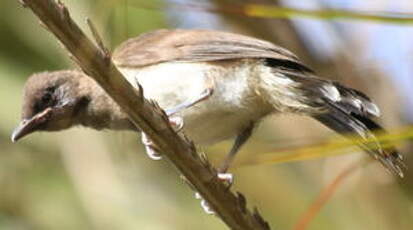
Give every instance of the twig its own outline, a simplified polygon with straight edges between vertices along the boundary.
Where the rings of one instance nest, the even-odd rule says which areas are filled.
[[[207,161],[202,159],[197,153],[193,143],[182,135],[178,135],[170,126],[164,111],[155,103],[144,99],[141,91],[134,89],[121,74],[111,60],[110,55],[97,47],[84,34],[71,18],[67,9],[60,1],[48,0],[21,0],[23,4],[32,10],[43,23],[69,51],[83,71],[96,81],[119,105],[129,116],[130,120],[143,131],[158,147],[161,151],[177,168],[187,180],[202,196],[216,213],[231,229],[242,230],[268,230],[269,226],[256,210],[252,212],[246,208],[246,201],[243,195],[230,192],[225,184],[218,180],[216,171]]]
[[[314,218],[320,211],[324,207],[327,202],[334,194],[336,190],[340,185],[346,179],[359,168],[361,168],[360,162],[355,162],[357,163],[352,164],[347,167],[335,177],[333,181],[326,186],[326,187],[322,189],[318,196],[315,200],[300,218],[298,222],[294,228],[294,230],[306,230]],[[365,161],[363,165],[367,163],[372,161]]]
[[[97,30],[95,26],[91,20],[89,19],[91,18],[87,18],[86,21],[93,36],[97,45],[98,45],[99,49],[103,51],[104,55],[108,58],[106,59],[110,59],[110,53],[108,49],[105,46],[102,39]]]

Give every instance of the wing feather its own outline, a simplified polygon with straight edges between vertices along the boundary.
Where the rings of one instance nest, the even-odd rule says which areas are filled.
[[[255,58],[272,59],[295,63],[302,65],[294,54],[287,50],[273,44],[269,42],[241,35],[224,32],[208,30],[157,30],[126,41],[114,52],[113,57],[116,64],[120,67],[139,67],[156,64],[164,62],[178,61],[191,62],[212,61],[234,59]]]

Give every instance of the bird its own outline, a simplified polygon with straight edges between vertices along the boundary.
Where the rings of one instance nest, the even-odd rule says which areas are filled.
[[[244,35],[221,31],[197,29],[161,29],[130,38],[113,51],[112,59],[119,70],[134,88],[142,87],[145,98],[154,99],[166,112],[173,122],[174,117],[182,120],[184,125],[180,129],[198,145],[207,146],[233,137],[235,142],[218,170],[222,175],[227,172],[237,153],[247,141],[260,121],[271,114],[289,113],[311,117],[343,136],[357,136],[354,143],[383,165],[389,171],[402,178],[404,166],[402,155],[392,145],[385,145],[374,134],[385,130],[372,119],[381,115],[377,105],[363,93],[332,80],[324,79],[300,61],[298,57],[290,51],[270,42]],[[84,126],[99,130],[103,129],[140,131],[122,110],[94,80],[79,70],[62,70],[34,74],[27,79],[24,88],[21,122],[12,134],[11,138],[14,142],[29,134],[39,131],[59,131],[75,126]],[[151,150],[150,141],[146,140],[147,149]]]

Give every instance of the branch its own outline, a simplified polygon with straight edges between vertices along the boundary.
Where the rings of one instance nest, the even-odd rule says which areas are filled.
[[[335,177],[333,181],[328,184],[325,188],[323,188],[316,198],[312,203],[308,209],[300,216],[298,223],[294,226],[293,230],[306,230],[309,226],[316,216],[331,198],[334,194],[339,186],[344,182],[344,180],[349,178],[356,170],[360,168],[360,162],[356,162],[348,166]],[[370,158],[368,161],[364,161],[362,166],[366,165],[367,163],[371,162]]]
[[[217,171],[203,158],[198,155],[192,142],[177,133],[170,127],[168,119],[164,112],[156,103],[144,99],[142,88],[138,90],[133,88],[116,68],[112,61],[109,53],[104,49],[93,44],[80,29],[71,18],[67,9],[60,1],[50,0],[19,0],[23,5],[30,8],[37,16],[48,30],[54,34],[67,49],[82,70],[97,82],[119,105],[129,116],[131,121],[148,135],[161,151],[178,169],[186,179],[200,194],[221,219],[232,229],[243,230],[269,230],[269,224],[265,222],[257,211],[251,212],[246,207],[246,201],[243,195],[239,193],[235,194],[228,190],[228,186],[217,179]]]

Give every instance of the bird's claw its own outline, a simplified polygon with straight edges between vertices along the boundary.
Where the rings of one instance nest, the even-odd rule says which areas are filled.
[[[162,158],[161,153],[160,155],[159,150],[158,148],[143,131],[142,134],[141,138],[142,142],[145,147],[146,152],[149,158],[151,158],[153,160],[161,160]],[[181,131],[184,125],[183,119],[182,117],[174,116],[173,117],[169,117],[169,121],[173,129],[177,132]]]
[[[197,192],[195,194],[195,198],[201,200],[201,206],[206,213],[212,215],[216,214],[215,213],[215,212],[210,206],[208,202]],[[233,183],[233,174],[229,173],[218,173],[217,176],[219,180],[225,183],[228,187],[229,189]]]
[[[170,118],[169,116],[169,120],[170,124],[175,131],[178,132],[182,130],[184,126],[184,122],[182,117],[178,116],[171,116]]]
[[[148,138],[146,134],[142,132],[142,136],[141,138],[142,142],[145,147],[146,152],[149,158],[150,158],[153,160],[161,160],[162,158],[161,154],[158,151],[158,149],[156,145]]]
[[[229,187],[231,187],[233,183],[234,179],[233,174],[229,173],[218,173],[217,176],[219,180],[223,182]]]
[[[201,206],[206,213],[210,215],[214,215],[215,213],[215,212],[210,206],[206,200],[197,192],[195,194],[195,198],[201,200]]]

